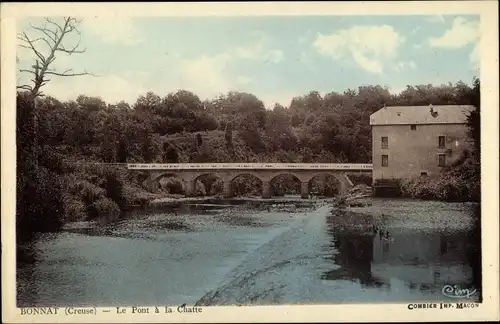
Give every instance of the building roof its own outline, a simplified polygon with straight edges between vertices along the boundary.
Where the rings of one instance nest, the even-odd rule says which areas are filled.
[[[468,113],[474,108],[474,106],[468,105],[442,105],[434,106],[430,105],[428,106],[393,106],[381,108],[370,116],[370,125],[392,125],[415,124],[461,124],[466,123]]]

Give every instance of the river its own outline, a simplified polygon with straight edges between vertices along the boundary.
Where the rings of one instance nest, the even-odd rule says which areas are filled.
[[[477,290],[469,299],[480,300],[480,238],[474,221],[476,206],[470,203],[448,203],[399,199],[381,199],[367,198],[359,201],[355,208],[335,209],[325,201],[313,200],[266,201],[222,200],[190,201],[156,205],[130,211],[119,221],[105,227],[86,224],[73,224],[60,233],[40,235],[20,257],[17,267],[17,302],[19,307],[36,306],[84,306],[187,305],[308,304],[382,302],[452,301],[458,299],[445,296],[442,290],[446,284]]]

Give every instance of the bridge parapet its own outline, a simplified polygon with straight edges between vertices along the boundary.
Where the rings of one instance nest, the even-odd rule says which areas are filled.
[[[373,168],[373,164],[360,164],[316,163],[197,163],[177,163],[167,164],[149,163],[147,164],[127,164],[127,168],[133,170],[169,170],[173,171],[182,170],[305,170],[309,171],[314,170],[325,170],[354,171],[363,171],[370,172]]]

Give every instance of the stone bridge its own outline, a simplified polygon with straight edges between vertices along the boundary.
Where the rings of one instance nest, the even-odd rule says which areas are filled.
[[[149,175],[145,181],[148,191],[155,192],[159,189],[159,182],[161,178],[169,176],[175,176],[179,178],[183,181],[185,191],[187,196],[193,196],[196,192],[196,185],[197,181],[201,176],[208,175],[212,175],[222,180],[223,184],[224,197],[232,197],[232,188],[231,184],[234,179],[243,175],[250,175],[254,176],[260,180],[262,184],[262,198],[271,198],[271,193],[270,184],[277,176],[285,174],[293,176],[301,182],[301,197],[306,199],[309,195],[309,183],[315,176],[330,175],[334,177],[338,180],[338,188],[340,195],[352,187],[352,183],[349,179],[346,173],[363,172],[372,173],[372,164],[331,164],[309,163],[200,163],[190,163],[186,164],[128,164],[127,169],[145,172]]]

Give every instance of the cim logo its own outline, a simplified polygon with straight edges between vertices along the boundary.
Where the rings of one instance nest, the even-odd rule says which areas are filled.
[[[468,299],[475,294],[477,290],[476,289],[462,288],[458,285],[447,285],[443,287],[442,291],[443,295],[444,295],[451,298],[466,298]]]

